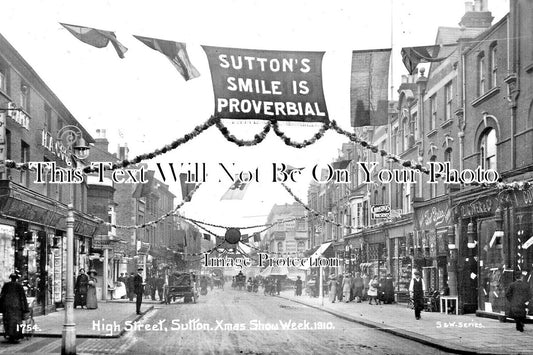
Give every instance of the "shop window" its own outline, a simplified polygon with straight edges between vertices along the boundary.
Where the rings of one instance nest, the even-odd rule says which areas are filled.
[[[480,139],[479,143],[480,161],[480,165],[484,170],[491,169],[496,170],[497,164],[497,142],[496,131],[491,128],[484,132]]]

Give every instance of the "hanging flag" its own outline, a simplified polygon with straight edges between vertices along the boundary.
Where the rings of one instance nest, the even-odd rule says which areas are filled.
[[[352,127],[386,125],[388,122],[388,92],[389,66],[391,49],[381,49],[377,50],[353,51],[352,56],[351,89],[350,95],[351,99],[351,119]]]
[[[423,63],[438,62],[443,60],[449,57],[457,45],[458,44],[448,44],[446,45],[433,45],[427,46],[409,47],[405,47],[401,49],[402,60],[404,64],[410,75],[414,73],[419,63]],[[446,50],[442,49],[446,48]]]
[[[138,36],[133,36],[149,47],[164,54],[171,62],[186,81],[200,76],[200,74],[196,68],[192,65],[187,52],[185,43],[171,41]]]
[[[195,186],[195,183],[193,183],[187,182],[187,173],[180,173],[180,181],[182,197],[183,201],[188,202],[192,199],[191,198],[190,193],[194,190]]]
[[[255,233],[254,232],[253,237],[254,242],[260,242],[261,240],[260,235],[259,233]]]
[[[243,234],[241,237],[241,242],[246,243],[249,241],[249,235],[247,234]]]
[[[93,28],[79,26],[60,23],[66,29],[73,35],[81,41],[85,43],[93,46],[97,48],[103,48],[107,46],[110,41],[117,53],[120,58],[124,58],[124,54],[128,49],[119,42],[116,37],[114,32],[101,30]]]
[[[149,194],[153,192],[154,175],[154,171],[148,170],[150,171],[146,171],[146,173],[145,178],[147,182],[143,183],[138,183],[132,195],[133,198],[139,198],[148,196]]]
[[[203,236],[204,240],[206,240],[210,241],[211,239],[211,238],[210,234],[208,234],[204,233]]]
[[[235,181],[224,194],[221,198],[221,200],[239,200],[243,199],[245,193],[249,185],[249,182],[245,182],[241,181],[237,178]]]

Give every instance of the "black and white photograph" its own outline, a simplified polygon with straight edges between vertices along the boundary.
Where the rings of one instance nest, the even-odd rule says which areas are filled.
[[[533,0],[211,0],[193,1],[171,0],[20,0],[0,3],[0,354],[406,354],[533,354]]]

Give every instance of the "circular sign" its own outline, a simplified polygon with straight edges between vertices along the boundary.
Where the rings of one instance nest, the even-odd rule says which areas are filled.
[[[241,237],[241,234],[239,230],[235,228],[228,228],[225,234],[225,241],[230,244],[236,244],[240,241]]]

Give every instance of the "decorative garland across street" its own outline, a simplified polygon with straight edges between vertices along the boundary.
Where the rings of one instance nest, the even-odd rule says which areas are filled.
[[[358,144],[376,154],[379,154],[393,162],[401,165],[406,168],[412,169],[426,174],[430,173],[429,169],[416,161],[403,159],[397,155],[388,152],[358,137],[356,133],[349,132],[338,126],[335,120],[325,122],[318,132],[312,138],[299,143],[294,141],[280,130],[277,119],[273,119],[265,125],[260,133],[255,135],[254,140],[243,140],[239,139],[230,133],[228,129],[222,123],[220,118],[215,118],[212,116],[204,123],[195,127],[193,131],[165,146],[150,153],[142,154],[130,160],[127,159],[120,162],[112,163],[111,167],[106,167],[106,170],[114,170],[127,167],[133,164],[137,164],[145,160],[149,160],[166,153],[193,139],[215,124],[219,130],[227,140],[240,146],[253,146],[258,144],[264,140],[272,127],[276,135],[281,138],[284,143],[289,146],[300,149],[313,144],[324,136],[325,132],[331,128],[339,134],[346,136],[353,142]],[[500,181],[493,183],[485,183],[473,182],[463,185],[480,186],[490,188],[496,187],[500,190],[528,190],[533,187],[533,183],[526,181],[503,183],[500,177]],[[20,170],[33,170],[28,162],[20,163],[7,159],[4,163],[5,167]],[[97,167],[84,167],[83,172],[87,174],[97,172]],[[442,175],[437,173],[434,176],[445,179]]]

